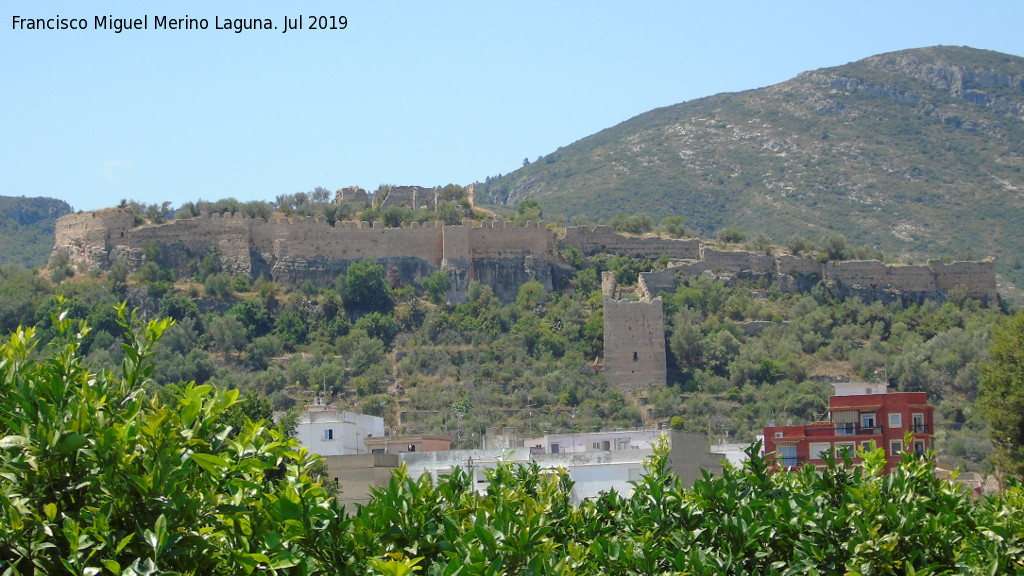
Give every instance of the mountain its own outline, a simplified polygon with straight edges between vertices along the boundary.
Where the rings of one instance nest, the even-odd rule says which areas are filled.
[[[557,150],[520,169],[476,186],[477,202],[512,206],[530,198],[538,201],[549,219],[556,215],[602,219],[618,214],[683,215],[688,229],[706,236],[728,226],[752,235],[763,233],[779,244],[794,234],[814,241],[842,233],[852,245],[873,247],[896,259],[996,257],[1001,276],[1024,285],[1024,87],[1024,58],[971,48],[939,46],[888,53],[841,66],[802,73],[786,82],[756,90],[718,95],[653,110]]]
[[[54,244],[54,228],[56,219],[60,216],[71,212],[71,207],[64,201],[52,198],[38,197],[33,198],[0,196],[0,244],[3,248],[0,252],[0,266],[14,265],[32,268],[46,264]]]

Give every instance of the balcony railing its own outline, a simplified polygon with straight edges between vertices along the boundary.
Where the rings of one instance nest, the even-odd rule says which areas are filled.
[[[802,465],[807,462],[807,459],[800,457],[788,457],[776,456],[775,461],[776,465],[787,468],[803,466]]]
[[[884,432],[882,425],[868,426],[864,426],[854,423],[848,423],[846,424],[834,424],[831,426],[809,426],[805,427],[805,436],[849,436],[880,435]]]
[[[915,423],[911,425],[911,432],[915,434],[932,434],[932,427],[930,424],[920,423]]]

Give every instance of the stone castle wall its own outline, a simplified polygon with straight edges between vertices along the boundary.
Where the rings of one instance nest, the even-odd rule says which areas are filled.
[[[114,208],[110,208],[96,211],[68,214],[58,218],[55,227],[55,248],[60,247],[69,257],[73,264],[96,262],[96,266],[89,265],[85,268],[104,267],[110,266],[109,255],[110,249],[122,239],[134,225],[134,216],[127,211]]]
[[[333,226],[323,221],[297,218],[286,219],[282,218],[268,221],[257,220],[250,223],[251,246],[262,254],[274,257],[286,255],[308,258],[324,257],[334,260],[356,260],[366,258],[376,259],[397,256],[418,258],[437,266],[442,258],[442,249],[440,228],[435,226],[415,226],[407,228],[386,228],[380,223],[339,223]]]
[[[400,207],[414,210],[422,208],[432,210],[436,208],[437,191],[433,188],[425,188],[418,186],[383,186],[374,195],[373,201],[381,210],[393,207]]]
[[[842,296],[857,296],[867,301],[920,301],[924,299],[944,299],[950,290],[959,287],[966,291],[966,296],[993,303],[998,299],[994,261],[940,263],[934,260],[925,265],[888,265],[878,261],[820,262],[814,259],[785,255],[775,258],[761,254],[742,251],[728,252],[704,249],[705,260],[694,262],[685,262],[661,271],[640,273],[641,287],[647,295],[674,290],[677,278],[697,276],[705,272],[735,276],[764,277],[773,280],[782,291],[805,291],[821,279],[836,294]]]
[[[225,271],[293,283],[333,279],[353,261],[370,257],[388,265],[390,277],[396,282],[416,283],[439,267],[449,271],[458,292],[474,280],[490,284],[507,299],[512,298],[520,283],[535,279],[551,289],[570,274],[558,253],[560,247],[575,247],[585,254],[610,253],[656,258],[666,254],[678,262],[664,271],[642,273],[640,283],[646,297],[673,290],[678,278],[708,274],[770,278],[784,291],[806,290],[822,279],[838,296],[858,296],[866,300],[920,300],[926,298],[944,298],[948,291],[961,287],[968,297],[994,302],[998,299],[994,261],[943,263],[931,260],[926,266],[887,265],[877,261],[822,262],[785,255],[774,258],[761,253],[715,250],[696,240],[671,240],[622,236],[606,226],[568,228],[562,243],[539,221],[521,227],[495,222],[446,227],[438,223],[386,229],[381,223],[339,222],[332,226],[319,218],[249,218],[239,214],[178,220],[155,226],[135,227],[134,216],[126,209],[110,208],[97,211],[65,215],[57,220],[55,250],[68,254],[73,265],[83,270],[107,268],[117,260],[127,261],[134,269],[143,264],[146,244],[161,245],[160,265],[187,271],[212,250],[219,254]]]
[[[492,222],[468,229],[468,243],[471,257],[488,259],[512,257],[523,257],[529,255],[545,259],[555,258],[557,254],[554,234],[542,233],[538,232],[546,229],[544,222],[529,222],[523,227],[517,227],[508,222]]]
[[[610,253],[620,255],[636,256],[665,255],[675,259],[688,259],[697,260],[701,259],[701,243],[699,239],[690,239],[680,240],[626,236],[616,233],[611,227],[600,225],[592,228],[578,227],[567,228],[565,238],[561,241],[562,246],[576,248],[587,256],[599,253]]]
[[[381,223],[339,222],[333,226],[318,218],[251,218],[241,215],[212,215],[135,228],[133,215],[126,210],[110,209],[96,212],[67,215],[58,221],[55,250],[67,253],[76,267],[83,270],[106,269],[117,260],[125,261],[134,269],[145,263],[145,247],[152,241],[160,246],[159,264],[187,274],[195,269],[197,262],[214,250],[220,257],[222,268],[229,272],[254,277],[266,276],[277,281],[298,284],[308,280],[316,282],[330,281],[356,260],[371,258],[385,265],[390,280],[395,283],[418,284],[423,277],[442,267],[452,275],[458,292],[474,280],[489,283],[498,295],[513,299],[520,284],[534,278],[550,289],[567,273],[555,271],[566,267],[556,250],[554,233],[541,223],[528,223],[525,227],[497,224],[446,226],[439,223],[387,229]]]
[[[336,204],[351,204],[358,207],[367,206],[370,202],[370,197],[366,190],[357,186],[345,187],[336,190],[333,202]]]

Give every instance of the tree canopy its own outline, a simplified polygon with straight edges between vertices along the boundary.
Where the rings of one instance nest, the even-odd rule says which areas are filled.
[[[1024,476],[1024,312],[1019,312],[1014,316],[1007,318],[994,328],[990,352],[990,361],[982,365],[982,375],[979,382],[979,401],[982,412],[991,425],[993,442],[997,451],[997,461],[1004,471],[1019,476]]]
[[[192,384],[163,386],[151,379],[155,345],[172,321],[136,322],[122,305],[115,315],[126,334],[121,372],[92,372],[80,351],[91,328],[59,311],[53,317],[55,335],[40,353],[35,328],[16,330],[0,347],[0,573],[15,575],[287,574],[291,575],[504,574],[594,575],[601,574],[1004,574],[1024,571],[1024,490],[1016,483],[999,496],[974,498],[950,480],[937,477],[932,454],[922,458],[907,454],[895,472],[884,476],[885,454],[882,449],[861,451],[863,466],[848,459],[828,461],[826,468],[772,473],[770,461],[751,448],[744,467],[726,466],[721,476],[705,475],[688,488],[671,472],[667,444],[659,446],[629,495],[608,492],[593,500],[573,503],[573,483],[565,472],[499,462],[480,471],[456,469],[440,478],[410,476],[402,466],[352,514],[339,506],[314,476],[319,463],[268,422],[245,417],[268,411],[254,396],[239,404],[237,391]],[[468,398],[459,411],[471,410]]]

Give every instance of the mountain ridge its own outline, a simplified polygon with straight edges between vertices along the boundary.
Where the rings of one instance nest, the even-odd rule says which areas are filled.
[[[59,199],[44,197],[21,197],[0,196],[0,246],[5,247],[0,253],[0,266],[11,265],[32,268],[45,265],[53,248],[55,220],[60,216],[71,212],[71,206]]]
[[[804,72],[787,81],[759,89],[715,95],[652,110],[559,149],[514,172],[476,185],[477,201],[500,206],[536,199],[548,215],[584,220],[639,213],[685,216],[688,226],[704,236],[729,226],[753,234],[764,233],[779,244],[793,234],[813,238],[841,234],[854,243],[878,248],[891,257],[909,261],[931,257],[997,257],[1000,273],[1018,284],[1024,279],[1024,241],[1016,237],[1024,222],[1024,58],[971,48],[938,46],[886,53],[843,65]]]

